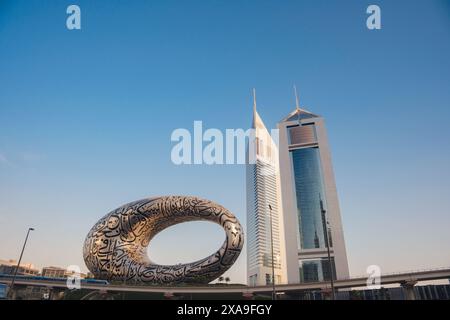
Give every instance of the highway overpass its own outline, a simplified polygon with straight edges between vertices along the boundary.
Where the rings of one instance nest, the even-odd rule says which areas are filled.
[[[225,293],[238,293],[244,296],[251,296],[254,294],[270,294],[272,291],[272,286],[255,286],[255,287],[231,285],[213,286],[167,286],[163,287],[153,286],[146,286],[107,284],[97,284],[81,283],[81,289],[92,290],[102,292],[126,292],[149,293],[161,293],[167,296],[179,294],[193,294],[200,293],[204,294]],[[382,286],[396,284],[405,287],[408,298],[414,299],[414,293],[413,286],[419,282],[437,280],[450,279],[450,267],[445,268],[388,274],[381,275],[380,282]],[[287,284],[276,285],[276,291],[291,294],[315,290],[330,290],[330,282],[315,282],[317,283]],[[26,280],[18,278],[14,284],[18,286],[39,286],[54,289],[66,289],[66,283],[62,281],[32,280]],[[334,285],[336,289],[362,288],[367,286],[367,277],[356,277],[347,279],[334,281]],[[0,283],[10,284],[11,279],[0,279]]]

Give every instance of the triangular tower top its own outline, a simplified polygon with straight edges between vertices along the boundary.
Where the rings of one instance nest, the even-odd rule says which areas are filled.
[[[296,86],[294,84],[294,90],[296,106],[295,110],[292,111],[288,116],[281,120],[281,122],[284,122],[307,119],[320,117],[321,116],[312,113],[304,109],[300,108],[299,99]]]
[[[253,117],[252,128],[256,129],[257,128],[266,129],[265,125],[258,113],[257,110],[256,95],[256,91],[257,90],[253,89]]]
[[[296,109],[292,111],[289,115],[280,121],[281,122],[285,122],[299,120],[314,118],[318,118],[321,116],[312,113],[306,110],[299,108],[297,109],[296,107]]]

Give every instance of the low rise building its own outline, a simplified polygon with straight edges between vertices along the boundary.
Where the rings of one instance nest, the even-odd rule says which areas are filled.
[[[13,260],[0,260],[0,274],[8,275],[12,275],[14,274],[17,267],[17,261]],[[17,271],[17,275],[30,276],[35,276],[39,275],[39,270],[35,268],[33,264],[29,263],[21,263]]]

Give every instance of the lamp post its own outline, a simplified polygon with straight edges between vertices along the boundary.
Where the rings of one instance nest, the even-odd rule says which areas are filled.
[[[328,261],[329,265],[330,281],[331,284],[332,300],[335,300],[334,279],[334,275],[333,268],[330,251],[330,247],[329,240],[327,222],[326,215],[326,211],[324,208],[323,202],[320,196],[319,195],[320,202],[320,206],[322,218],[324,237],[325,242],[327,250]]]
[[[9,291],[12,292],[14,287],[15,280],[18,272],[18,270],[20,267],[20,265],[24,251],[26,246],[30,231],[34,231],[34,228],[29,228],[27,232],[27,233],[24,244],[23,245],[22,250],[20,255],[19,260],[15,269],[15,271],[11,283]]]
[[[269,203],[270,219],[270,228],[271,246],[271,257],[272,275],[272,299],[275,300],[276,300],[275,280],[274,261],[273,239],[272,220],[272,208],[270,204]]]

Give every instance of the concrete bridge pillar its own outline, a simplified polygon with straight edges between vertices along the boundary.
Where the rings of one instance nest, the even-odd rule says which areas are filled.
[[[61,300],[63,297],[65,289],[58,288],[56,287],[48,286],[47,288],[48,296],[48,300]]]
[[[171,292],[165,292],[164,294],[164,298],[168,300],[170,300],[174,299],[174,294]]]
[[[65,289],[57,288],[52,288],[51,293],[51,300],[62,300],[64,297]]]
[[[324,299],[325,300],[332,300],[332,292],[331,288],[327,287],[321,289],[322,296]]]
[[[243,299],[248,300],[252,300],[254,296],[253,292],[243,292]]]
[[[10,286],[9,285],[7,293],[7,297],[12,300],[16,300],[17,298],[17,290],[18,290],[17,286],[12,287]]]
[[[409,280],[401,283],[401,287],[402,287],[405,293],[407,301],[408,300],[416,300],[416,296],[415,294],[414,287],[417,283],[417,281],[415,280]]]

